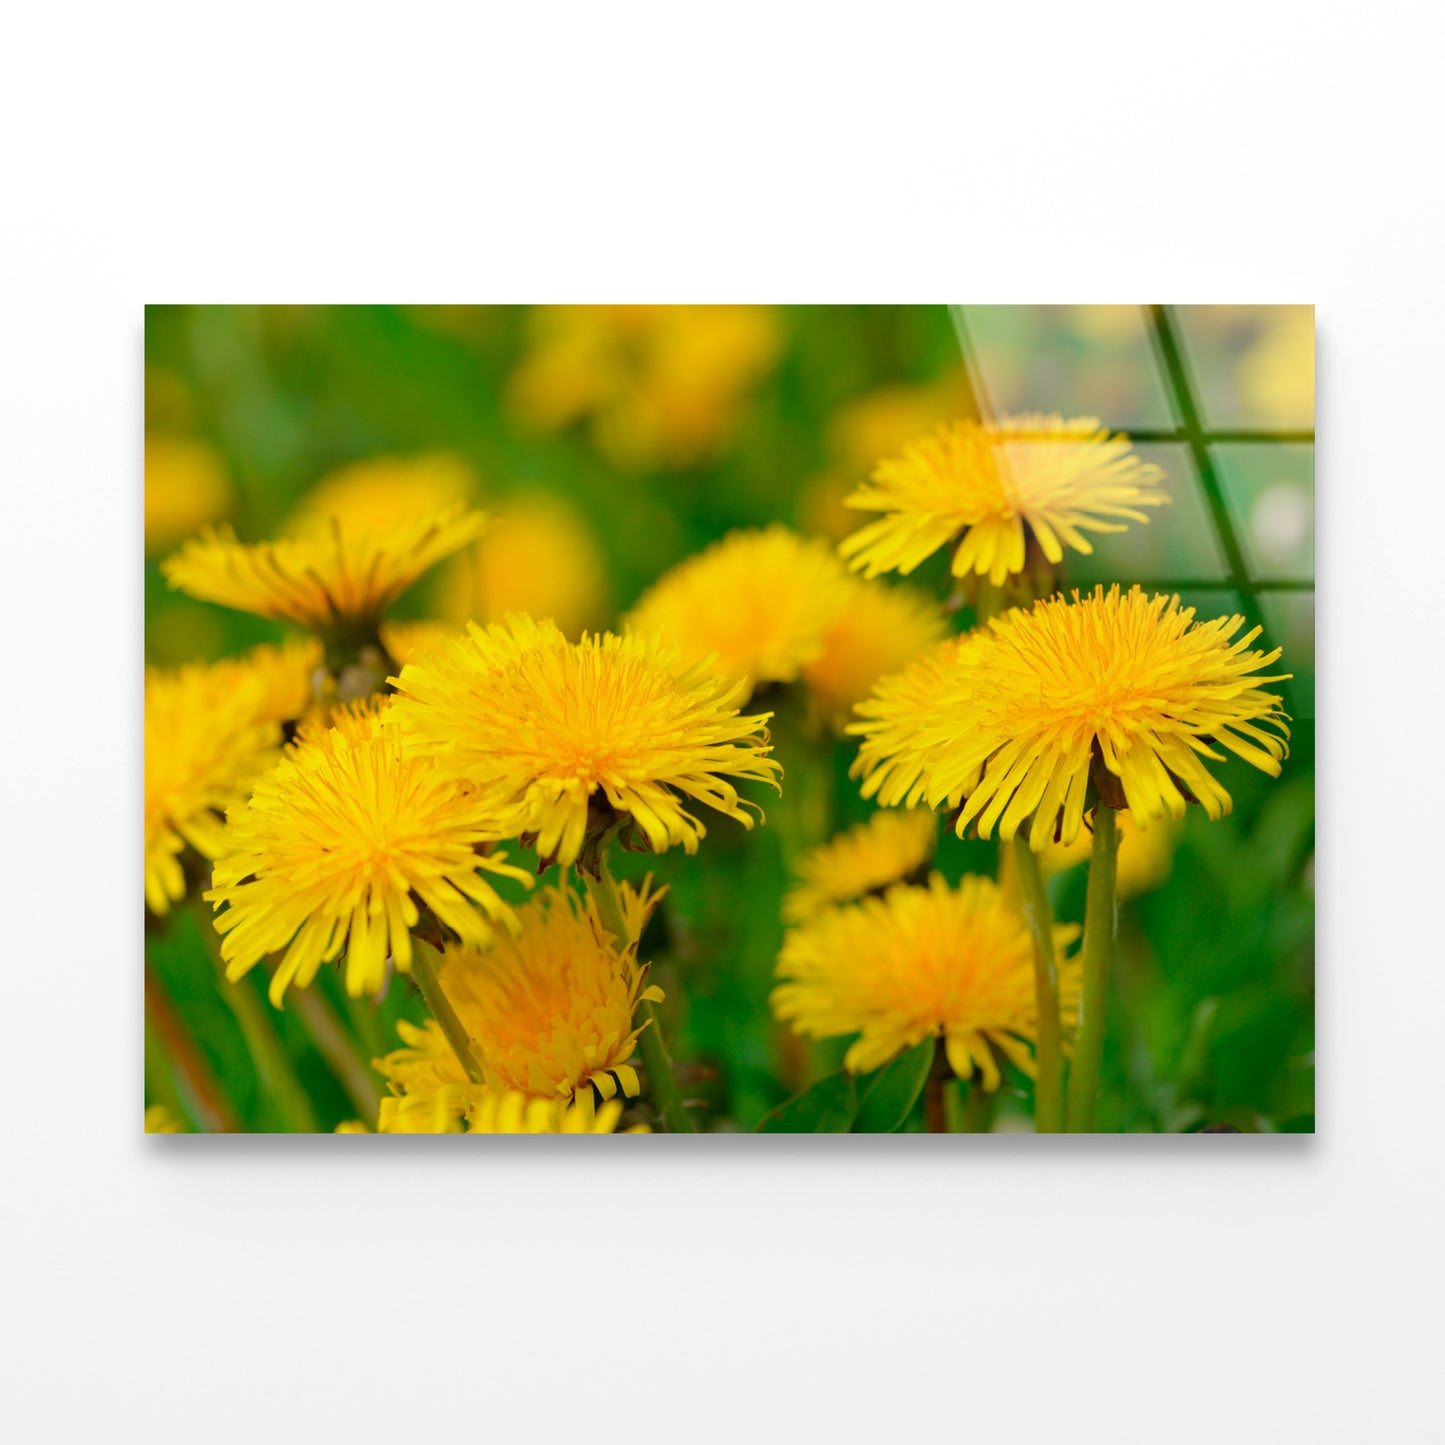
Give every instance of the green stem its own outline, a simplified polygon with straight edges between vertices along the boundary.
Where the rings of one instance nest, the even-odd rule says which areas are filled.
[[[274,1105],[284,1132],[317,1133],[318,1125],[308,1092],[302,1083],[270,1011],[257,995],[255,978],[251,973],[232,982],[227,975],[211,910],[198,898],[191,900],[192,914],[204,947],[216,971],[217,986],[240,1031],[265,1093]]]
[[[675,1077],[656,1011],[651,1002],[643,1001],[638,1006],[638,1017],[644,1022],[637,1042],[648,1081],[648,1090],[668,1132],[691,1134],[694,1130]],[[633,941],[627,926],[619,894],[604,851],[598,861],[598,874],[587,878],[588,892],[596,904],[603,925],[612,933],[620,948],[628,948]]]
[[[1094,1132],[1104,1033],[1108,977],[1116,929],[1117,822],[1114,810],[1100,805],[1095,816],[1082,955],[1083,977],[1079,1014],[1079,1026],[1069,1084],[1067,1130],[1073,1133]]]
[[[293,990],[291,1000],[295,1011],[322,1056],[365,1121],[372,1127],[379,1112],[380,1094],[374,1075],[328,1003],[313,987]]]
[[[952,1133],[950,1128],[947,1086],[952,1077],[952,1071],[947,1060],[944,1039],[936,1039],[934,1059],[924,1085],[924,1110],[925,1130],[930,1133]]]
[[[413,934],[413,952],[411,974],[430,1012],[442,1030],[468,1077],[474,1083],[484,1083],[483,1069],[476,1052],[477,1046],[467,1033],[440,984],[438,969],[439,955],[429,943]]]
[[[1021,830],[1014,837],[1016,863],[1023,895],[1025,915],[1033,941],[1037,1026],[1036,1059],[1036,1133],[1062,1133],[1064,1121],[1063,1065],[1060,1031],[1057,966],[1054,949],[1050,902],[1038,860],[1030,846],[1025,832]]]

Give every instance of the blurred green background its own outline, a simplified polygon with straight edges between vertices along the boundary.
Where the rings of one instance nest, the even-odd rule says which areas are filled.
[[[480,616],[513,605],[553,607],[567,631],[612,625],[662,571],[734,528],[778,521],[837,539],[858,523],[840,502],[881,457],[941,420],[1024,411],[1086,413],[1140,436],[1139,452],[1166,467],[1175,505],[1069,565],[1070,582],[1137,581],[1178,590],[1207,617],[1242,610],[1286,650],[1293,750],[1277,782],[1236,761],[1222,769],[1236,810],[1214,825],[1192,809],[1167,883],[1123,904],[1099,1124],[1104,1130],[1313,1129],[1313,624],[1313,317],[1308,307],[1175,307],[1164,318],[1181,345],[1196,427],[1189,436],[1150,307],[781,307],[777,308],[150,307],[146,322],[147,550],[145,577],[147,661],[164,666],[225,655],[282,635],[280,627],[169,592],[156,564],[201,523],[229,520],[244,541],[272,536],[307,489],[337,466],[371,456],[452,452],[475,470],[479,506],[518,520],[464,571],[444,566],[402,598],[393,617]],[[663,1020],[690,1095],[707,1101],[711,1127],[753,1129],[766,1111],[840,1060],[843,1047],[802,1045],[774,1023],[767,1005],[792,857],[870,812],[847,775],[852,743],[809,732],[800,703],[784,693],[766,697],[788,782],[782,800],[757,792],[769,825],[750,834],[716,819],[699,856],[625,857],[620,872],[653,872],[672,889],[643,942],[668,997]],[[271,1010],[257,971],[237,986],[221,984],[192,907],[147,941],[160,998],[147,1026],[147,1097],[204,1126],[174,1064],[189,1046],[222,1085],[237,1128],[329,1128],[364,1115],[364,1090],[344,1087],[294,1013]],[[407,985],[396,981],[379,1008],[349,1000],[326,969],[318,993],[367,1058],[395,1047],[395,1020],[424,1016]],[[940,868],[995,872],[997,846],[944,835]],[[1028,1081],[1010,1071],[996,1127],[1028,1127]],[[1059,917],[1083,919],[1083,868],[1052,881]],[[946,564],[941,553],[909,580],[944,595]],[[530,549],[556,536],[561,562],[550,577]]]

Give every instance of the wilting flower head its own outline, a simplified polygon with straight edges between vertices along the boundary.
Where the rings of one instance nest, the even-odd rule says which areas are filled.
[[[685,664],[707,662],[711,670],[730,681],[748,683],[748,692],[765,683],[794,681],[805,666],[823,657],[826,637],[850,599],[846,573],[825,541],[804,538],[778,523],[764,529],[736,531],[675,567],[648,590],[625,620],[629,632],[642,636],[656,636],[678,649]]]
[[[287,949],[269,990],[278,1007],[289,984],[309,985],[321,965],[346,952],[346,988],[354,996],[377,992],[385,981],[388,954],[402,971],[409,971],[412,957],[410,930],[420,919],[415,895],[453,932],[472,945],[483,945],[493,936],[489,919],[513,926],[515,916],[478,870],[530,882],[526,874],[483,849],[515,832],[512,819],[406,750],[399,735],[376,711],[362,708],[342,714],[332,728],[309,727],[270,773],[258,782],[250,802],[229,812],[225,853],[217,862],[209,901],[227,908],[216,919],[229,979],[237,979],[268,954]]]
[[[810,850],[797,861],[796,870],[802,881],[783,898],[783,918],[790,923],[801,923],[825,907],[856,900],[912,876],[932,859],[937,840],[937,817],[926,809],[881,811],[820,847]]]
[[[552,622],[516,615],[485,630],[473,624],[466,639],[441,646],[401,672],[392,714],[408,741],[445,775],[470,780],[503,807],[518,809],[523,831],[535,833],[539,855],[567,864],[577,860],[589,827],[589,803],[629,815],[656,852],[678,843],[693,853],[706,830],[682,805],[691,798],[751,827],[752,820],[729,777],[773,782],[781,768],[771,759],[764,725],[769,715],[739,716],[736,705],[741,688],[677,662],[676,653],[654,638],[584,634],[579,644],[569,643]]]
[[[965,793],[957,824],[960,834],[974,819],[985,838],[996,824],[1006,840],[1032,815],[1029,844],[1040,853],[1052,839],[1071,844],[1079,833],[1091,781],[1104,805],[1129,808],[1139,828],[1167,815],[1182,818],[1187,801],[1198,800],[1212,819],[1230,810],[1232,800],[1201,760],[1224,761],[1221,746],[1275,777],[1287,752],[1288,729],[1280,698],[1260,688],[1285,676],[1253,676],[1281,655],[1248,650],[1259,628],[1231,643],[1244,620],[1237,616],[1198,624],[1177,597],[1147,596],[1137,586],[1123,596],[1117,586],[1068,601],[1060,596],[991,621],[992,640],[954,661],[906,744],[908,761],[921,757],[927,799],[932,806]]]
[[[360,483],[344,475],[299,515],[296,535],[254,545],[241,545],[229,529],[204,531],[161,565],[170,585],[203,600],[268,617],[295,622],[321,634],[370,638],[390,604],[425,571],[475,538],[487,524],[487,518],[458,500],[425,507],[393,472],[378,478],[363,468]],[[340,505],[350,494],[355,507]]]
[[[941,698],[944,682],[990,639],[988,632],[976,632],[944,639],[919,655],[907,666],[878,680],[869,697],[854,706],[858,720],[844,730],[865,739],[849,774],[863,777],[862,795],[888,807],[901,805],[913,807],[926,796],[932,755],[924,740],[942,712]]]
[[[846,724],[851,708],[865,698],[879,678],[898,671],[940,638],[947,628],[937,602],[913,588],[893,587],[849,577],[847,581],[846,600],[824,636],[822,654],[804,666],[802,675],[820,712],[838,729]]]
[[[519,933],[482,950],[448,947],[439,972],[440,984],[470,1042],[484,1078],[471,1083],[440,1028],[431,1021],[423,1029],[399,1025],[405,1047],[376,1062],[392,1090],[419,1119],[424,1105],[454,1121],[478,1105],[485,1091],[516,1092],[542,1103],[560,1123],[571,1106],[589,1108],[595,1092],[604,1100],[637,1095],[640,1083],[630,1062],[642,1026],[634,1018],[641,1000],[662,1001],[662,991],[646,984],[647,966],[638,964],[637,949],[643,928],[661,895],[644,883],[640,890],[623,883],[619,890],[630,942],[623,948],[604,926],[591,899],[580,900],[570,888],[547,888],[517,912]]]
[[[1000,1077],[993,1050],[1012,1060],[1030,1077],[1035,1072],[1029,1045],[1036,1039],[1037,1021],[1032,943],[1026,920],[991,880],[967,875],[955,891],[935,873],[925,888],[899,884],[856,904],[822,910],[786,934],[776,971],[784,981],[771,995],[772,1010],[802,1035],[818,1039],[858,1033],[843,1062],[851,1072],[870,1072],[924,1039],[941,1036],[953,1072],[966,1078],[978,1067],[985,1088],[997,1088]],[[1077,961],[1065,961],[1060,968],[1060,995],[1066,1017],[1072,1017],[1080,988]],[[1078,935],[1077,926],[1054,926],[1058,954]]]
[[[1133,455],[1127,436],[1110,434],[1096,418],[1025,415],[1001,418],[994,426],[961,420],[905,447],[902,457],[881,461],[870,483],[859,487],[847,500],[848,506],[885,514],[844,540],[839,550],[852,566],[872,577],[892,568],[907,574],[939,548],[963,536],[952,562],[954,576],[976,573],[997,585],[1025,568],[1027,536],[1031,533],[1050,562],[1062,561],[1064,544],[1088,555],[1093,549],[1084,532],[1123,532],[1127,522],[1148,522],[1142,508],[1166,504],[1170,497],[1156,484],[1163,479],[1162,469]]]
[[[224,810],[245,800],[255,779],[275,761],[282,737],[277,721],[266,716],[266,698],[259,680],[235,676],[229,666],[214,667],[198,664],[170,672],[148,671],[145,684],[145,822],[144,843],[146,903],[154,913],[163,914],[185,895],[185,880],[179,857],[187,842],[206,858],[214,858],[224,846]]]

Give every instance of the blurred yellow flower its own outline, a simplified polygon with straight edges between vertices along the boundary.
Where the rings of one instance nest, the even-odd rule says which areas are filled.
[[[204,857],[213,859],[224,846],[224,810],[247,799],[252,783],[275,761],[282,738],[278,724],[264,716],[266,699],[258,679],[237,677],[230,666],[210,667],[199,663],[173,671],[147,670],[144,697],[144,846],[146,903],[153,913],[163,915],[185,896],[186,882],[179,855],[188,843]]]
[[[538,854],[566,865],[576,860],[599,808],[630,817],[656,852],[677,844],[694,853],[706,828],[682,806],[681,798],[695,799],[751,828],[756,805],[741,799],[729,778],[773,781],[779,773],[764,726],[770,715],[738,716],[740,688],[678,663],[676,653],[652,638],[586,635],[570,644],[553,623],[515,615],[486,629],[471,624],[468,638],[444,645],[401,670],[392,714],[411,744],[444,775],[470,780],[502,807],[519,811],[522,830],[535,835]]]
[[[1162,469],[1133,455],[1127,436],[1110,434],[1096,418],[1024,415],[1001,418],[994,426],[960,420],[906,446],[901,457],[880,461],[871,483],[861,486],[846,500],[849,506],[885,514],[845,539],[838,548],[853,568],[873,577],[892,568],[906,574],[941,547],[962,536],[951,563],[954,576],[985,575],[995,585],[1024,570],[1027,538],[1031,535],[1052,564],[1062,561],[1064,544],[1088,555],[1093,549],[1083,532],[1124,532],[1127,521],[1148,522],[1140,508],[1167,504]]]
[[[1127,809],[1117,813],[1118,845],[1116,891],[1119,898],[1133,897],[1161,886],[1170,875],[1181,826],[1170,816],[1157,820],[1147,829],[1138,828]],[[1071,845],[1049,842],[1039,860],[1046,874],[1056,874],[1089,861],[1093,839],[1087,830],[1082,830]]]
[[[207,530],[161,564],[170,585],[198,598],[262,616],[294,622],[326,636],[339,633],[360,641],[372,637],[389,605],[426,570],[477,537],[488,522],[484,514],[466,511],[464,503],[454,503],[431,513],[418,512],[372,531],[377,518],[365,517],[354,524],[337,518],[328,535],[282,539],[254,545],[240,544],[229,529]]]
[[[782,911],[786,923],[801,923],[825,907],[853,901],[911,877],[930,861],[936,848],[938,824],[936,815],[926,809],[879,812],[827,843],[800,856],[794,868],[802,881],[784,896]]]
[[[1007,840],[1032,816],[1028,842],[1039,853],[1056,837],[1070,845],[1079,832],[1092,780],[1106,806],[1128,807],[1140,828],[1167,815],[1182,818],[1187,801],[1198,800],[1213,819],[1230,810],[1231,800],[1200,759],[1225,760],[1212,743],[1277,777],[1289,730],[1278,697],[1260,688],[1285,676],[1251,677],[1281,655],[1248,650],[1259,629],[1231,643],[1244,621],[1239,616],[1198,623],[1177,597],[1147,596],[1137,586],[1123,596],[1117,586],[1068,601],[1060,596],[991,621],[992,641],[953,660],[911,734],[904,719],[900,731],[909,765],[922,752],[927,799],[932,807],[966,793],[957,824],[960,834],[974,820],[985,838],[996,825]]]
[[[158,1104],[146,1108],[144,1114],[144,1132],[148,1134],[169,1134],[189,1132],[184,1123],[166,1105]]]
[[[854,705],[862,701],[881,677],[898,671],[941,638],[948,627],[937,601],[919,590],[904,586],[892,587],[851,577],[846,579],[846,601],[824,635],[822,653],[804,666],[801,673],[820,712],[836,730],[844,728]]]
[[[749,306],[573,306],[536,308],[529,318],[529,349],[508,384],[507,399],[512,412],[523,425],[548,431],[591,417],[593,441],[610,463],[629,470],[691,466],[716,454],[734,435],[747,393],[774,367],[780,347],[777,319],[769,308]]]
[[[315,637],[290,638],[279,646],[265,644],[254,647],[237,658],[223,659],[212,665],[216,674],[236,687],[254,687],[259,715],[263,720],[273,722],[295,722],[312,710],[317,700],[316,675],[323,665],[323,648]]]
[[[308,986],[320,967],[346,950],[346,989],[354,996],[377,993],[385,981],[388,954],[405,973],[413,961],[410,929],[419,922],[418,900],[467,943],[480,946],[492,938],[491,920],[514,926],[514,914],[478,870],[530,883],[529,875],[480,849],[515,833],[514,819],[481,799],[475,790],[439,776],[427,761],[407,752],[397,731],[376,708],[359,708],[342,715],[337,726],[305,733],[269,774],[257,783],[251,801],[229,811],[225,851],[218,859],[208,900],[221,911],[215,921],[229,978],[235,981],[269,953],[287,950],[271,981],[270,998],[279,1007],[288,985]]]
[[[847,1070],[868,1073],[928,1037],[942,1038],[951,1069],[963,1079],[979,1069],[985,1089],[996,1089],[1001,1079],[994,1053],[1002,1054],[1032,1078],[1037,1021],[1031,936],[1024,917],[989,879],[968,875],[955,891],[935,873],[925,887],[894,884],[883,896],[820,911],[786,934],[776,971],[783,980],[770,997],[774,1013],[806,1037],[821,1039],[859,1033],[844,1058]],[[1074,1017],[1079,990],[1078,961],[1066,960],[1060,966],[1060,999],[1066,1019]],[[1054,939],[1059,956],[1079,934],[1077,926],[1054,926]]]
[[[220,455],[209,444],[194,438],[150,432],[145,439],[145,497],[144,536],[147,555],[168,549],[201,527],[224,518],[233,506],[233,494],[228,474]]]
[[[1255,314],[1269,318],[1262,335],[1240,358],[1234,369],[1234,379],[1244,414],[1257,424],[1280,428],[1313,428],[1315,415],[1315,327],[1313,306],[1283,306],[1251,309]]]
[[[396,530],[470,503],[477,489],[476,476],[464,459],[446,452],[411,456],[387,456],[364,459],[336,469],[318,482],[294,509],[281,531],[286,537],[324,541],[330,539],[339,525],[349,536],[384,539]]]
[[[570,638],[604,620],[611,612],[606,566],[596,540],[582,515],[562,497],[536,492],[503,503],[495,524],[441,570],[435,595],[438,613],[459,623],[499,621],[514,612],[549,618]]]
[[[463,635],[462,629],[454,624],[431,620],[408,620],[384,622],[380,630],[381,640],[390,657],[400,666],[419,660],[442,643],[457,639]]]
[[[624,620],[630,634],[656,637],[678,649],[685,664],[706,663],[711,672],[731,682],[747,684],[743,699],[764,683],[794,681],[805,666],[822,658],[828,633],[852,597],[846,572],[825,541],[802,537],[778,523],[764,529],[735,531],[672,569],[647,591]]]

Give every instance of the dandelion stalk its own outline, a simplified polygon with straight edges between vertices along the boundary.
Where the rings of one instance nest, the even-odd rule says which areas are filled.
[[[1051,909],[1040,865],[1022,830],[1014,838],[1017,868],[1024,899],[1024,913],[1032,936],[1037,1013],[1035,1123],[1036,1133],[1062,1133],[1064,1125],[1063,1067],[1061,1046],[1057,964],[1054,950]]]
[[[1084,1133],[1094,1132],[1105,1021],[1108,974],[1113,953],[1116,924],[1117,825],[1115,810],[1101,805],[1095,816],[1082,953],[1083,976],[1078,1031],[1069,1083],[1067,1132]]]
[[[372,1073],[332,1008],[313,988],[294,991],[291,1000],[293,1008],[305,1026],[313,1042],[352,1102],[364,1118],[375,1121],[380,1106],[380,1092]]]
[[[692,1121],[688,1115],[661,1032],[660,1020],[653,1005],[645,1000],[639,1004],[638,1013],[644,1024],[637,1041],[647,1076],[649,1092],[669,1132],[682,1133],[694,1132]],[[598,909],[603,924],[613,935],[620,949],[626,949],[632,941],[616,886],[604,851],[599,855],[597,875],[587,875],[587,888]]]
[[[443,1032],[469,1079],[475,1083],[482,1083],[484,1079],[482,1068],[474,1052],[474,1045],[441,986],[437,966],[439,955],[429,943],[414,934],[411,974],[429,1010]]]

